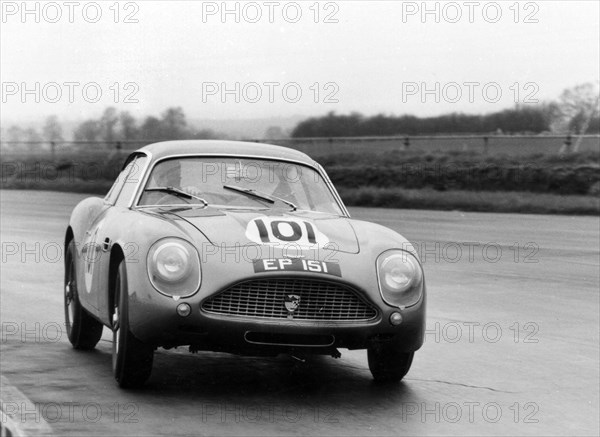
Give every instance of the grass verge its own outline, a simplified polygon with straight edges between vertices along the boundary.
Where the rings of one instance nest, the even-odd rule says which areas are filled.
[[[431,189],[409,189],[399,188],[363,187],[352,189],[341,187],[338,190],[345,203],[350,206],[361,206],[391,208],[474,211],[479,212],[499,212],[547,214],[590,215],[600,215],[600,198],[592,196],[546,194],[524,192],[507,192],[455,191],[438,191]]]
[[[67,178],[59,178],[52,180],[40,181],[17,178],[8,178],[0,183],[0,189],[36,190],[45,191],[73,192],[78,193],[86,193],[92,195],[98,195],[103,196],[107,194],[114,182],[106,180],[87,180]]]

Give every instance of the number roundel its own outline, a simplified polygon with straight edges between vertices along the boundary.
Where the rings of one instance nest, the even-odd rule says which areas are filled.
[[[265,216],[253,220],[249,222],[246,230],[246,236],[249,240],[259,244],[266,244],[277,245],[294,244],[303,247],[313,247],[317,244],[320,248],[329,243],[329,240],[324,234],[320,233],[315,225],[309,221],[293,218],[279,219],[281,218],[273,219]]]

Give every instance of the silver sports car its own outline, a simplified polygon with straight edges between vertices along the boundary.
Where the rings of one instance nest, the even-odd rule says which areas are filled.
[[[66,230],[64,298],[66,324],[70,342],[77,349],[93,349],[97,344],[106,325],[113,333],[113,374],[121,387],[141,386],[150,377],[155,349],[188,346],[190,351],[217,351],[258,356],[323,354],[340,357],[338,348],[367,349],[368,366],[377,381],[400,381],[406,374],[424,338],[426,289],[422,266],[412,245],[398,233],[377,224],[353,220],[322,167],[301,152],[282,147],[255,143],[219,141],[176,141],[151,144],[129,155],[117,180],[104,198],[89,197],[75,207]]]

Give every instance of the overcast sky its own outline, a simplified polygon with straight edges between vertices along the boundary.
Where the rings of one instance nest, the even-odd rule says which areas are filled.
[[[2,120],[29,120],[55,114],[68,121],[98,116],[109,104],[137,115],[158,114],[170,106],[182,106],[189,118],[232,119],[320,115],[329,111],[397,114],[434,115],[447,112],[485,113],[521,104],[554,99],[565,88],[581,83],[599,80],[599,1],[477,2],[426,2],[429,13],[423,16],[422,2],[385,1],[294,2],[226,2],[231,12],[223,16],[223,2],[169,1],[107,2],[80,2],[72,7],[62,2],[26,2],[29,12],[23,15],[21,2],[2,2],[1,34]]]

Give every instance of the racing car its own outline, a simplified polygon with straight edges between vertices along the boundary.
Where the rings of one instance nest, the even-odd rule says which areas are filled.
[[[159,142],[130,153],[107,196],[86,198],[73,209],[65,235],[64,307],[68,339],[75,349],[87,350],[95,348],[106,326],[112,333],[112,368],[119,387],[141,387],[151,375],[155,349],[187,346],[191,352],[213,351],[252,356],[308,356],[312,354],[340,357],[339,349],[366,349],[368,366],[375,381],[398,382],[409,372],[415,352],[424,344],[426,289],[422,265],[414,248],[403,236],[381,225],[353,219],[323,168],[306,154],[290,148],[251,142],[190,140]]]

